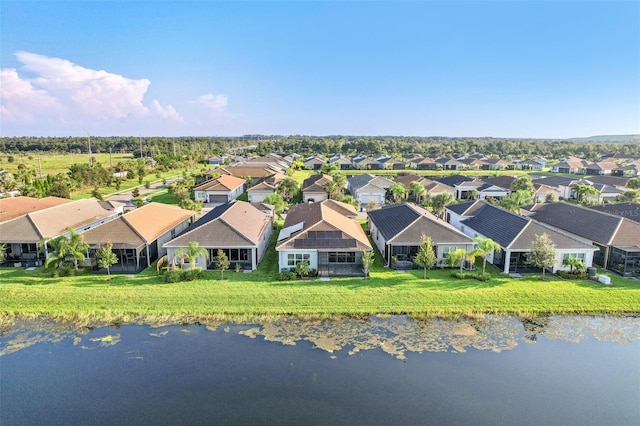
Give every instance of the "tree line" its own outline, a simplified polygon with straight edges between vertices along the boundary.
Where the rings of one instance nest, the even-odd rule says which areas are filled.
[[[88,153],[90,141],[92,152],[126,152],[145,157],[172,156],[189,156],[192,160],[202,161],[211,155],[223,154],[244,147],[250,147],[246,151],[261,155],[276,152],[284,155],[295,152],[302,155],[319,154],[329,155],[337,153],[346,155],[360,153],[369,155],[382,154],[397,156],[416,153],[431,157],[445,157],[463,153],[481,153],[485,155],[523,157],[536,155],[551,158],[559,158],[573,155],[590,160],[597,160],[601,155],[617,153],[640,156],[640,143],[597,143],[560,140],[521,139],[479,137],[475,138],[380,136],[277,136],[250,135],[235,137],[52,137],[0,137],[0,152],[9,153],[34,151],[43,152],[69,152]]]

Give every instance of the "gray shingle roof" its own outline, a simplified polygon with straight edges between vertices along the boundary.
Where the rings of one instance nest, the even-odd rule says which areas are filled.
[[[464,225],[493,240],[503,247],[508,247],[525,227],[529,223],[529,219],[514,214],[501,208],[485,203],[484,207],[477,209],[474,216],[462,221]]]
[[[389,240],[403,230],[418,218],[420,214],[406,204],[394,205],[380,209],[367,212],[370,219],[375,225],[378,230],[383,236],[385,240]]]
[[[611,243],[616,233],[622,219],[618,217],[579,206],[563,202],[556,203],[548,203],[537,205],[531,209],[534,215],[530,216],[537,220],[548,224],[601,244],[607,245]]]
[[[364,174],[362,175],[356,175],[349,178],[348,179],[349,186],[355,191],[360,188],[364,187],[366,185],[372,180],[374,179],[374,176],[369,174]]]
[[[589,207],[590,209],[611,214],[622,217],[624,217],[636,222],[640,222],[640,203],[618,203],[616,204],[608,204],[597,206]]]

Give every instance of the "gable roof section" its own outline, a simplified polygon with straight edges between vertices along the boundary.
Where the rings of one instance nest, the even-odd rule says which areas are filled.
[[[127,222],[148,242],[152,242],[176,226],[194,216],[194,212],[183,209],[179,207],[160,203],[149,203],[124,215],[123,218]]]
[[[67,226],[76,229],[116,214],[114,210],[105,208],[105,204],[96,199],[93,198],[89,199],[77,200],[71,203],[67,203],[46,209],[31,213],[29,215],[35,225],[44,237],[54,237],[65,233]]]
[[[164,244],[164,247],[184,247],[191,241],[197,241],[202,247],[235,247],[259,244],[262,236],[270,224],[270,215],[259,210],[247,202],[235,200],[213,209],[175,238]]]
[[[621,229],[622,222],[632,222],[627,219],[584,207],[563,202],[538,204],[531,208],[533,218],[576,235],[604,245],[632,245],[638,243],[640,232],[640,224],[631,225],[625,224],[625,233]]]
[[[286,178],[286,176],[280,173],[276,173],[264,179],[259,182],[247,190],[247,192],[254,191],[264,190],[269,191],[275,191],[277,184]]]
[[[145,239],[138,233],[130,223],[125,220],[123,216],[100,225],[83,233],[84,241],[93,246],[98,246],[111,241],[114,248],[120,249],[127,248],[138,248],[146,243]]]
[[[494,177],[484,178],[481,180],[491,185],[499,186],[498,187],[510,190],[512,185],[516,178],[512,176],[500,176],[498,177]]]
[[[446,206],[446,210],[447,209],[459,215],[464,216],[468,215],[473,207],[482,205],[479,200],[473,200],[471,201],[463,202],[461,203],[453,204]]]
[[[401,204],[399,205],[393,205],[368,212],[369,219],[375,224],[377,229],[387,241],[394,237],[416,220],[420,215],[416,210],[412,208],[407,204]]]
[[[519,216],[501,208],[483,202],[484,206],[475,211],[473,216],[462,221],[462,223],[482,235],[493,240],[503,247],[508,247],[523,230],[528,224],[530,220],[525,217]]]
[[[286,238],[282,238],[276,246],[276,250],[289,249],[307,249],[327,251],[335,250],[340,251],[354,251],[371,250],[371,246],[366,235],[358,222],[344,215],[344,211],[356,217],[357,213],[352,206],[332,200],[326,200],[316,203],[299,204],[291,207],[284,224],[283,229],[302,224],[302,228],[298,231],[290,233]]]
[[[35,243],[41,240],[44,236],[34,224],[29,215],[23,215],[8,221],[0,223],[0,242],[5,243],[26,243],[30,242]]]
[[[598,249],[587,241],[574,236],[545,224],[530,220],[528,224],[522,231],[513,241],[508,249],[517,250],[531,250],[533,243],[538,236],[546,233],[555,245],[556,249],[565,250],[579,249],[597,251]]]
[[[365,174],[361,175],[355,175],[349,178],[348,179],[349,186],[354,190],[352,191],[356,191],[360,188],[363,187],[369,183],[374,177],[373,175],[369,174]]]
[[[318,175],[313,175],[303,181],[301,190],[308,192],[324,192],[324,187],[328,182],[333,181],[333,177],[329,175],[320,174]]]
[[[230,175],[222,175],[220,176],[206,181],[194,188],[195,191],[232,191],[246,183],[244,179],[234,176]]]
[[[451,175],[453,176],[448,176],[432,178],[435,180],[451,187],[453,187],[463,182],[473,180],[473,178],[461,175]]]
[[[409,244],[416,245],[421,243],[422,235],[429,235],[435,243],[471,243],[471,239],[451,225],[437,218],[432,214],[420,207],[410,203],[395,205],[376,210],[369,213],[370,218],[387,242],[398,244]]]
[[[72,200],[56,197],[35,198],[26,196],[19,196],[15,197],[0,198],[0,222],[4,222],[29,213],[72,202]]]

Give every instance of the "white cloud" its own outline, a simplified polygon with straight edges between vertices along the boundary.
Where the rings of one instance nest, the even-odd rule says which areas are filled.
[[[59,133],[63,128],[66,134],[82,134],[100,129],[107,131],[134,129],[145,125],[153,134],[156,123],[159,129],[171,122],[181,123],[185,121],[175,107],[169,104],[163,106],[158,100],[153,100],[148,106],[143,101],[151,82],[147,79],[131,79],[124,76],[102,70],[95,70],[83,67],[64,59],[54,58],[27,52],[19,52],[14,55],[23,65],[19,71],[11,68],[0,69],[0,118],[4,124],[11,125],[16,129],[21,129],[32,123],[37,123],[43,134]],[[226,97],[219,99],[214,98],[210,100],[216,105],[226,105]]]
[[[151,106],[152,110],[161,117],[165,119],[169,119],[174,121],[183,122],[184,120],[183,118],[176,110],[172,105],[162,106],[158,100],[153,100]]]
[[[225,111],[227,107],[228,103],[228,99],[226,95],[221,94],[217,95],[211,94],[213,93],[209,93],[200,96],[194,101],[192,103],[204,106],[212,110]]]

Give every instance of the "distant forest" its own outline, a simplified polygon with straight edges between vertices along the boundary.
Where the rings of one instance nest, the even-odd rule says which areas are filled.
[[[594,161],[604,154],[618,153],[640,155],[640,142],[613,143],[589,142],[570,140],[548,140],[493,138],[408,137],[308,136],[279,136],[247,135],[240,137],[7,137],[0,138],[0,152],[4,154],[22,152],[67,152],[88,153],[90,142],[92,153],[117,152],[132,153],[137,156],[155,156],[161,154],[174,154],[200,158],[232,151],[253,153],[263,155],[273,152],[285,155],[293,152],[303,155],[318,153],[327,155],[338,153],[347,155],[361,153],[368,155],[385,154],[396,156],[417,153],[430,157],[451,156],[455,154],[468,154],[479,153],[491,156],[525,157],[538,155],[551,159],[573,155]]]

